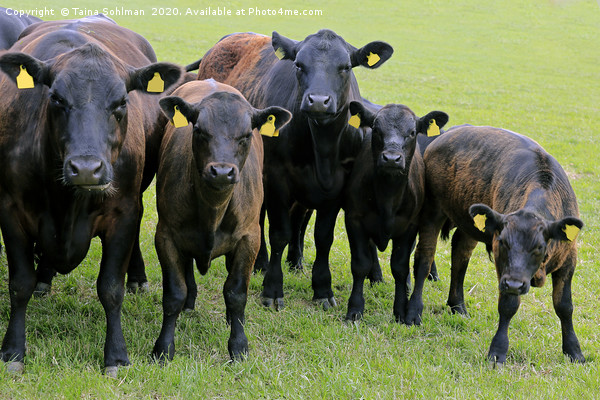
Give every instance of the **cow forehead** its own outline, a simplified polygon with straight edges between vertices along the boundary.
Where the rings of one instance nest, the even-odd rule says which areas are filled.
[[[508,239],[512,242],[519,244],[524,248],[531,248],[545,241],[543,234],[543,230],[546,226],[545,221],[535,214],[521,210],[515,213],[509,214],[505,217],[505,225],[501,235],[502,238]]]
[[[253,109],[247,101],[236,94],[227,92],[219,92],[210,95],[201,101],[197,106],[199,110],[197,125],[207,131],[216,130],[225,127],[246,130],[251,127],[251,120]],[[224,131],[229,132],[229,130]]]
[[[330,35],[312,35],[299,44],[296,59],[306,62],[311,61],[315,61],[326,62],[330,64],[346,63],[350,61],[349,46],[342,38],[333,33]]]
[[[397,131],[401,133],[410,133],[416,128],[416,116],[408,107],[401,105],[388,105],[378,111],[374,122],[374,126],[377,130],[382,132]]]

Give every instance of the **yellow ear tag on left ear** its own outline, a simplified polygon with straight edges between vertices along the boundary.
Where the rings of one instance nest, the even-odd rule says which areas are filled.
[[[279,136],[279,131],[275,129],[275,116],[273,115],[269,115],[266,122],[261,126],[260,131],[259,133],[264,136],[272,137],[276,137]]]
[[[356,115],[352,115],[348,122],[348,124],[352,126],[357,129],[361,126],[360,125],[361,122],[359,114],[354,114]]]
[[[161,77],[159,72],[155,72],[153,78],[148,82],[147,91],[149,92],[158,93],[162,93],[164,90],[164,82]]]
[[[563,228],[563,232],[565,232],[567,239],[571,242],[575,240],[580,230],[577,226],[571,225],[566,225],[564,229]]]
[[[285,53],[283,49],[280,46],[275,52],[275,54],[279,60],[281,60],[285,57]]]
[[[432,137],[440,135],[440,130],[436,123],[437,122],[433,119],[432,118],[429,122],[429,126],[427,131],[427,135],[428,137]]]
[[[373,66],[379,62],[380,61],[380,57],[378,55],[371,52],[370,52],[368,56],[367,57],[367,62],[368,66]]]
[[[172,122],[175,127],[177,128],[184,127],[188,125],[188,121],[186,117],[182,114],[177,105],[176,106],[175,104],[174,109],[175,110]]]
[[[18,89],[27,89],[34,88],[34,81],[32,76],[31,76],[23,65],[20,65],[20,72],[16,79]]]
[[[483,214],[478,214],[473,218],[475,225],[480,231],[485,232],[485,222],[487,218],[487,216]]]

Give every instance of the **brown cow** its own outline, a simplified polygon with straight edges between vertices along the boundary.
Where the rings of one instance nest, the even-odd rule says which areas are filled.
[[[263,155],[262,140],[257,128],[278,130],[290,120],[291,114],[282,108],[273,106],[260,111],[251,106],[238,91],[229,86],[210,80],[186,83],[160,102],[162,110],[179,128],[167,125],[161,148],[159,169],[157,176],[157,203],[159,219],[155,239],[156,247],[163,273],[163,302],[164,316],[162,329],[152,354],[161,361],[171,360],[174,353],[174,331],[177,318],[183,307],[193,308],[196,292],[193,274],[193,260],[202,275],[208,271],[212,259],[225,254],[228,273],[223,290],[226,306],[227,320],[231,325],[231,334],[228,344],[229,355],[235,360],[248,353],[248,342],[243,329],[245,307],[250,276],[260,245],[260,231],[259,218],[263,195],[262,173]]]
[[[472,252],[478,241],[486,243],[488,252],[494,257],[499,285],[499,326],[490,346],[488,359],[494,363],[504,364],[508,348],[508,326],[520,303],[520,296],[526,294],[531,286],[543,286],[547,274],[552,274],[554,308],[562,324],[563,351],[574,361],[584,361],[572,322],[571,282],[576,263],[577,253],[575,238],[584,224],[578,218],[577,200],[565,173],[557,161],[533,140],[513,132],[491,127],[460,126],[452,128],[430,144],[424,155],[426,174],[426,199],[420,220],[419,241],[415,256],[415,268],[428,270],[434,255],[438,235],[443,226],[453,225],[457,227],[452,239],[452,278],[448,303],[453,312],[466,313],[463,294],[464,277]],[[420,318],[422,306],[418,313],[410,318]]]
[[[4,237],[10,277],[11,314],[0,357],[14,370],[22,371],[25,352],[25,314],[27,305],[36,285],[34,254],[39,255],[42,262],[62,273],[69,273],[84,259],[94,236],[100,236],[103,249],[97,288],[100,300],[106,312],[107,328],[104,355],[107,374],[116,375],[118,366],[129,364],[120,318],[125,275],[137,235],[142,210],[141,192],[146,156],[147,135],[156,133],[157,99],[143,93],[159,92],[177,82],[183,72],[177,65],[153,62],[154,54],[147,41],[137,34],[110,22],[90,18],[81,20],[44,22],[30,26],[21,40],[0,58],[0,67],[6,74],[0,83],[0,127],[0,224]]]

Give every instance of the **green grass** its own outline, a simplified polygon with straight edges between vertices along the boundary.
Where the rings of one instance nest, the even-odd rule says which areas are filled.
[[[102,377],[105,318],[94,287],[100,258],[100,244],[95,240],[86,261],[70,275],[56,278],[51,296],[29,302],[27,326],[28,351],[25,373],[15,378],[0,367],[0,398],[27,398],[343,398],[496,398],[597,398],[600,379],[598,356],[600,349],[598,305],[600,298],[599,262],[596,257],[600,248],[600,162],[596,120],[600,106],[600,4],[595,1],[540,0],[474,1],[304,1],[294,7],[323,10],[323,17],[164,17],[150,15],[154,6],[202,9],[212,5],[188,1],[151,5],[135,0],[123,7],[145,9],[146,17],[113,17],[117,22],[144,35],[154,47],[160,60],[187,64],[202,56],[220,37],[231,32],[250,31],[269,34],[274,30],[298,41],[324,27],[335,30],[356,47],[373,40],[385,40],[396,49],[392,58],[378,70],[355,69],[364,96],[378,103],[407,103],[419,116],[437,108],[450,114],[449,126],[467,123],[504,127],[532,137],[556,157],[569,174],[579,200],[581,216],[586,225],[579,238],[579,261],[573,285],[575,329],[588,362],[584,365],[571,365],[561,353],[560,325],[552,307],[550,283],[525,295],[509,330],[510,346],[507,363],[503,371],[489,369],[484,357],[497,325],[497,285],[493,266],[481,245],[476,249],[465,282],[470,318],[451,315],[445,305],[449,283],[449,246],[441,242],[437,255],[441,281],[425,284],[423,325],[409,328],[392,322],[393,280],[389,272],[389,251],[380,255],[386,283],[365,289],[366,307],[364,319],[357,325],[343,323],[351,286],[350,255],[341,217],[330,259],[335,292],[340,305],[338,309],[323,311],[311,303],[310,271],[296,274],[285,271],[286,309],[277,313],[260,306],[261,275],[253,276],[246,313],[250,355],[246,362],[228,363],[226,326],[221,291],[225,276],[224,260],[216,260],[206,277],[197,276],[199,294],[195,311],[180,317],[176,337],[175,361],[162,368],[148,358],[161,325],[161,274],[153,244],[156,217],[153,188],[145,194],[146,212],[141,239],[150,282],[150,293],[126,296],[123,308],[123,326],[132,366],[120,371],[118,380]],[[0,259],[0,332],[4,333],[9,317],[8,274],[5,256]],[[234,1],[220,3],[233,10],[259,7],[272,9],[291,8],[293,3]],[[65,4],[52,0],[42,3],[26,0],[3,5],[26,8],[45,6],[58,12]],[[115,4],[82,0],[67,7],[113,8]],[[309,264],[315,256],[311,239],[307,241],[306,254]]]

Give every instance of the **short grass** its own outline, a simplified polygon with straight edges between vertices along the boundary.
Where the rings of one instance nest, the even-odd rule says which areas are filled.
[[[595,1],[506,0],[407,1],[251,2],[244,0],[207,3],[177,1],[167,4],[139,1],[116,3],[82,0],[66,4],[53,0],[42,3],[26,0],[3,5],[24,8],[48,7],[57,13],[64,7],[95,9],[121,7],[145,10],[146,16],[112,16],[121,24],[142,34],[152,43],[160,60],[186,64],[197,59],[222,36],[235,31],[277,32],[298,40],[322,28],[332,28],[357,47],[375,39],[389,42],[395,49],[394,57],[377,71],[356,70],[363,95],[378,103],[406,103],[420,116],[436,108],[450,114],[450,125],[469,123],[504,127],[533,137],[558,159],[569,174],[579,200],[581,216],[586,225],[578,240],[580,258],[573,285],[575,328],[588,361],[585,365],[571,365],[561,353],[560,325],[552,307],[550,284],[525,296],[509,331],[511,343],[506,367],[501,371],[489,369],[484,357],[497,325],[497,285],[493,266],[480,245],[476,250],[465,281],[470,318],[451,315],[445,304],[449,282],[449,246],[441,242],[437,256],[441,281],[425,285],[423,325],[409,328],[392,322],[393,279],[389,272],[389,251],[380,255],[386,283],[366,288],[366,313],[360,324],[348,324],[343,321],[351,283],[347,240],[340,217],[331,256],[334,287],[340,307],[325,312],[311,303],[310,267],[302,273],[285,272],[286,308],[278,313],[260,306],[261,275],[252,277],[246,327],[251,352],[247,361],[229,364],[226,344],[228,335],[221,292],[225,276],[224,260],[216,260],[206,277],[197,276],[199,294],[195,310],[180,317],[176,337],[176,358],[163,368],[148,358],[161,325],[161,274],[153,244],[156,217],[153,188],[147,192],[142,244],[150,282],[150,293],[126,296],[123,308],[123,326],[132,366],[120,371],[118,380],[102,377],[105,318],[96,294],[95,283],[101,251],[96,240],[83,264],[70,275],[56,278],[51,296],[29,302],[27,326],[28,351],[25,374],[16,378],[0,368],[0,398],[277,398],[428,398],[512,398],[589,399],[600,396],[599,263],[596,257],[600,249],[600,165],[596,118],[600,109],[600,4]],[[265,16],[198,17],[151,16],[153,6],[202,10],[209,6],[233,9],[322,9],[323,16],[301,17]],[[8,274],[4,255],[0,261],[0,332],[5,331],[9,315]],[[306,253],[309,266],[314,256],[313,240],[307,240]]]

